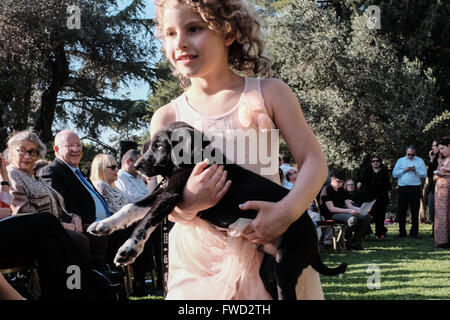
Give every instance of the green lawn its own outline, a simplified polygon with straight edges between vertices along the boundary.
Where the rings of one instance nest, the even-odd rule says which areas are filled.
[[[373,235],[364,244],[365,251],[348,251],[344,253],[335,253],[331,250],[322,249],[321,253],[325,264],[331,267],[345,261],[349,265],[344,278],[320,276],[326,300],[407,300],[450,299],[450,249],[438,249],[434,247],[434,240],[431,236],[431,224],[420,224],[420,238],[394,238],[398,233],[398,224],[387,227],[389,231],[386,238],[378,242]],[[369,277],[374,276],[374,272],[367,272],[369,266],[378,266],[380,288],[369,289],[367,284]],[[129,297],[133,300],[162,299],[164,298],[152,296],[143,298]],[[406,225],[409,232],[410,225]]]
[[[389,227],[389,231],[385,240],[377,241],[373,234],[371,239],[364,242],[364,251],[348,251],[344,253],[335,253],[331,250],[322,249],[321,253],[324,261],[329,267],[334,266],[343,261],[347,262],[349,266],[343,278],[322,276],[321,277],[325,299],[330,300],[357,300],[364,299],[401,300],[450,299],[450,249],[439,249],[434,247],[434,240],[431,236],[431,224],[420,224],[420,238],[396,238],[399,226],[395,224]],[[379,268],[379,289],[373,287],[376,283],[373,279],[376,274],[367,270],[369,266],[375,266]],[[369,286],[372,284],[372,289],[368,288],[368,280],[370,276]],[[406,225],[409,232],[410,225]]]

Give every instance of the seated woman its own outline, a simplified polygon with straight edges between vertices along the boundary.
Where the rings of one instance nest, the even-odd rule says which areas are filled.
[[[14,199],[11,204],[12,214],[35,213],[40,213],[47,212],[53,214],[59,221],[69,236],[86,259],[88,258],[89,252],[89,239],[83,232],[82,221],[78,215],[70,213],[65,210],[63,198],[58,192],[49,186],[35,178],[33,169],[37,160],[44,157],[46,153],[46,147],[35,133],[30,131],[22,131],[15,134],[8,139],[7,146],[7,153],[9,164],[7,169],[11,185],[10,192]]]
[[[344,184],[344,189],[346,192],[348,198],[352,203],[352,205],[356,207],[360,207],[361,206],[363,202],[361,193],[357,191],[355,183],[353,179],[347,179]]]
[[[4,159],[0,152],[0,177],[2,182],[1,199],[2,207],[0,218],[0,268],[13,267],[19,264],[28,264],[37,261],[41,292],[40,299],[69,299],[86,298],[85,265],[81,256],[55,216],[48,213],[25,215],[18,215],[11,217],[12,211],[8,205],[12,199],[9,194],[9,180]],[[24,298],[9,285],[0,273],[0,300],[19,300]],[[72,265],[80,267],[81,285],[80,289],[69,290],[67,283],[68,275],[67,268]]]
[[[106,154],[98,154],[93,159],[90,172],[90,179],[98,191],[103,197],[107,203],[111,213],[113,214],[120,210],[128,201],[126,195],[120,190],[115,187],[113,183],[117,180],[118,172],[118,166],[116,161],[113,156]],[[159,234],[155,231],[146,243],[143,252],[132,265],[133,269],[134,289],[134,294],[138,296],[144,296],[148,294],[145,288],[145,276],[146,272],[152,269],[152,263],[156,258],[153,257],[152,245],[155,241],[154,240]],[[108,260],[111,264],[119,247],[129,238],[134,229],[136,224],[135,224],[123,230],[118,230],[109,236],[109,245]],[[156,257],[160,256],[155,254]]]
[[[356,185],[354,180],[350,178],[345,181],[344,185],[344,189],[346,193],[347,197],[351,202],[352,205],[356,207],[361,207],[361,206],[363,202],[363,198],[362,193],[357,190]],[[370,224],[371,223],[373,219],[372,215],[370,215],[370,222],[363,236],[372,234],[374,232],[373,231]]]
[[[116,160],[111,155],[103,154],[98,154],[93,159],[90,172],[90,179],[98,191],[105,199],[112,214],[116,213],[118,211],[127,203],[127,199],[123,192],[115,187],[114,183],[117,179],[119,169]]]

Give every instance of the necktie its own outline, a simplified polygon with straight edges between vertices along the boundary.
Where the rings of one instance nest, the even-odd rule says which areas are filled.
[[[111,216],[108,205],[107,204],[103,198],[95,189],[86,179],[78,168],[75,171],[76,175],[80,178],[81,182],[94,194],[96,195],[101,202],[103,206],[105,209],[107,216]]]

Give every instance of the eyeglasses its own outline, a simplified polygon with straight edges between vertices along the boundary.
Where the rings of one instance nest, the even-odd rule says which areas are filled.
[[[77,144],[64,145],[65,148],[69,150],[72,149],[82,149],[82,145],[77,143]]]
[[[18,149],[17,151],[19,155],[23,156],[28,153],[29,156],[32,157],[37,157],[39,155],[39,151],[38,151],[34,149],[29,150],[23,149]]]
[[[345,186],[355,186],[355,184],[351,183],[352,184],[348,184]]]
[[[340,183],[344,183],[346,181],[342,180],[339,180],[341,179],[333,178],[337,181],[336,182]]]
[[[118,165],[113,165],[105,167],[108,168],[114,171],[115,170],[118,168]]]
[[[375,159],[371,161],[373,163],[378,162],[379,164],[380,160],[376,159]]]
[[[415,154],[407,154],[407,156],[411,157],[415,156]]]

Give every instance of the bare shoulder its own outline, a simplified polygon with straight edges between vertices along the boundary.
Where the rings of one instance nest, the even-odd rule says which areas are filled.
[[[295,95],[290,87],[286,83],[281,80],[274,78],[269,78],[261,80],[261,89],[264,99],[267,110],[270,116],[273,118],[276,116],[278,109],[283,108],[283,109],[291,107],[299,108],[300,106],[298,101]]]
[[[150,131],[151,137],[152,135],[163,127],[171,123],[176,121],[176,114],[174,109],[171,104],[172,103],[169,103],[158,109],[153,115],[151,119],[150,127]]]

